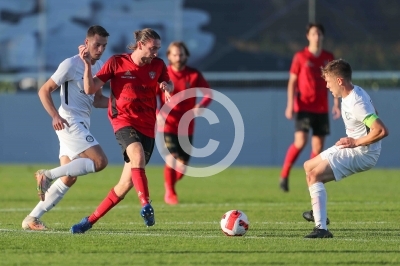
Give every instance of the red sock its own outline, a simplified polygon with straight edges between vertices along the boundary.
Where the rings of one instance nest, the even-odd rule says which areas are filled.
[[[137,192],[141,205],[144,206],[149,203],[149,194],[147,176],[146,178],[145,170],[142,168],[131,168],[132,181]]]
[[[319,154],[317,154],[312,151],[311,150],[310,159],[311,159],[317,156]]]
[[[115,193],[114,188],[113,188],[106,197],[100,204],[92,215],[90,215],[88,219],[91,224],[93,225],[111,209],[119,203],[122,199],[118,197]]]
[[[179,173],[172,168],[167,165],[165,165],[164,170],[164,176],[165,186],[166,192],[173,193],[171,194],[176,194],[175,187],[175,185],[177,178],[176,174]]]
[[[281,173],[281,177],[284,178],[288,178],[289,174],[290,171],[293,165],[301,151],[301,150],[295,147],[293,143],[288,149],[286,155],[282,169]]]
[[[176,180],[178,181],[182,179],[184,175],[185,174],[178,171],[176,171]]]

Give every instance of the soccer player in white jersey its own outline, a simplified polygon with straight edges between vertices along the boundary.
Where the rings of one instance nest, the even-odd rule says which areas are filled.
[[[47,230],[46,226],[39,218],[46,212],[52,209],[63,197],[68,190],[76,181],[76,177],[100,171],[106,167],[108,160],[101,147],[89,130],[92,106],[99,108],[107,108],[109,98],[103,95],[101,89],[94,94],[86,94],[84,90],[83,79],[85,67],[83,62],[78,54],[63,61],[56,71],[40,89],[38,94],[45,109],[52,119],[52,125],[58,136],[60,144],[59,158],[61,166],[50,170],[38,170],[35,175],[38,193],[41,200],[27,217],[21,222],[24,230]],[[106,47],[109,34],[103,27],[96,25],[88,29],[85,41],[86,48],[91,58],[92,73],[96,73],[103,65],[100,59]],[[51,93],[60,87],[61,106],[57,110],[53,102]]]
[[[316,157],[305,162],[304,168],[311,198],[312,210],[307,212],[303,213],[303,217],[307,220],[315,222],[315,228],[311,233],[305,236],[305,238],[331,238],[334,236],[327,230],[327,195],[324,184],[333,180],[337,181],[354,174],[368,170],[375,166],[379,157],[381,150],[381,140],[389,134],[387,128],[379,117],[367,92],[360,87],[352,84],[352,70],[350,64],[342,59],[330,61],[322,70],[322,75],[327,84],[327,88],[331,91],[332,95],[337,98],[342,98],[341,105],[341,112],[344,122],[347,136],[340,139],[331,147],[322,152]]]

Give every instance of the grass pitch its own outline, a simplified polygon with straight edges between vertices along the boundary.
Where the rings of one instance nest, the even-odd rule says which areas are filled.
[[[83,217],[90,215],[119,179],[122,166],[110,166],[101,172],[82,177],[55,208],[41,218],[53,230],[46,232],[30,232],[21,229],[21,222],[38,202],[33,173],[44,165],[0,165],[0,265],[269,265],[367,265],[400,264],[400,194],[399,170],[374,169],[351,177],[340,182],[327,184],[328,202],[328,215],[331,221],[330,230],[334,235],[333,239],[303,239],[315,226],[302,219],[302,212],[310,209],[310,199],[303,172],[299,169],[293,169],[290,181],[290,193],[284,193],[279,190],[278,184],[279,168],[232,167],[217,175],[205,178],[185,177],[177,186],[180,204],[176,206],[166,205],[163,201],[163,167],[150,166],[146,169],[156,220],[156,226],[146,228],[139,214],[140,206],[134,190],[84,235],[70,235],[69,228]],[[245,212],[250,222],[249,232],[243,237],[226,237],[220,229],[219,222],[222,214],[231,209],[239,209]]]

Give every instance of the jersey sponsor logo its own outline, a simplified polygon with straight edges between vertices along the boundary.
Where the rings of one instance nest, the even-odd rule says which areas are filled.
[[[120,77],[123,78],[130,79],[134,79],[137,77],[133,76],[132,76],[131,72],[129,70],[125,72],[123,76]]]
[[[89,136],[86,136],[86,141],[89,142],[93,142],[94,140],[94,139],[91,135],[87,135]]]
[[[149,74],[150,78],[153,79],[155,78],[156,72],[152,71],[150,71]]]

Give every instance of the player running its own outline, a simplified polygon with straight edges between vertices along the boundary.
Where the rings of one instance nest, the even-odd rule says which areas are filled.
[[[83,78],[85,67],[78,54],[63,61],[56,71],[44,85],[39,89],[39,97],[45,109],[52,118],[52,125],[57,134],[60,144],[59,158],[61,166],[50,170],[40,170],[36,172],[37,188],[39,196],[41,200],[26,218],[22,222],[23,229],[29,230],[44,230],[48,229],[40,219],[44,214],[52,209],[64,196],[76,181],[76,177],[100,171],[106,167],[108,160],[101,147],[89,130],[90,126],[90,117],[92,106],[99,108],[108,108],[108,97],[103,96],[101,88],[94,93],[85,93],[83,86]],[[91,58],[88,64],[91,70],[97,72],[103,64],[100,59],[106,47],[109,34],[103,27],[96,25],[89,28],[86,35],[85,44],[86,49]],[[52,99],[51,93],[59,87],[61,87],[60,93],[61,105],[57,111]]]
[[[145,167],[151,157],[155,142],[156,104],[157,86],[164,92],[164,96],[168,99],[174,87],[168,75],[166,66],[162,59],[157,57],[161,44],[161,39],[157,32],[149,28],[134,32],[135,43],[129,46],[132,53],[115,55],[108,59],[99,72],[93,78],[90,66],[90,56],[86,51],[85,47],[79,47],[81,57],[85,64],[85,73],[84,77],[85,91],[95,93],[110,79],[111,91],[108,115],[117,141],[121,147],[125,163],[120,180],[90,216],[83,218],[79,223],[71,226],[71,234],[83,233],[90,229],[96,222],[123,199],[134,185],[142,207],[140,214],[146,226],[151,226],[155,225],[154,210],[150,203],[150,197]]]

